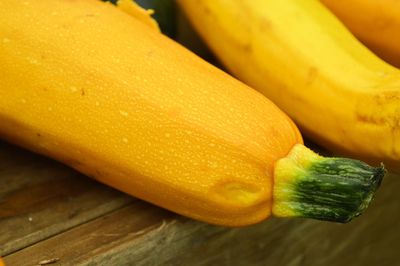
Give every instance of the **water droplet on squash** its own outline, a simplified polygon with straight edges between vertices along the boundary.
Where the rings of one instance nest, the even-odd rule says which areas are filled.
[[[120,114],[125,117],[127,117],[129,115],[128,112],[121,110],[120,109]]]

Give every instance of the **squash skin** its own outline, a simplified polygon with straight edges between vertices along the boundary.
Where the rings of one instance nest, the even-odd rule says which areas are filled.
[[[106,184],[167,209],[205,222],[228,226],[241,226],[259,222],[271,215],[272,178],[274,162],[286,155],[295,144],[302,143],[301,135],[292,120],[262,95],[209,64],[159,33],[109,4],[94,0],[67,1],[63,0],[23,1],[8,0],[0,2],[0,108],[0,136],[8,141],[60,161]]]
[[[377,165],[383,161],[392,171],[399,171],[400,153],[400,71],[381,60],[358,41],[330,11],[318,0],[299,1],[295,0],[265,0],[243,1],[211,0],[185,1],[177,1],[192,24],[225,67],[236,77],[260,92],[274,102],[295,121],[304,135],[314,142],[338,154],[364,160]]]
[[[374,52],[383,59],[396,67],[400,67],[400,2],[396,0],[321,0],[321,2],[331,10],[351,31],[355,36]]]

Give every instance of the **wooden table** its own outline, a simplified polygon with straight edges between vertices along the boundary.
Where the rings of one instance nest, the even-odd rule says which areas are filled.
[[[182,217],[119,192],[96,182],[54,161],[31,153],[0,141],[0,253],[8,266],[40,265],[40,263],[50,265],[209,265],[283,265],[287,266],[304,265],[380,265],[400,265],[400,182],[400,176],[389,175],[384,181],[381,189],[372,205],[363,216],[346,225],[299,219],[270,219],[257,225],[241,228],[227,228],[209,225]]]

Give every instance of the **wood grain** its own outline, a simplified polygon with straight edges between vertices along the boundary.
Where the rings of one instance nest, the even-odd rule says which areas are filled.
[[[0,142],[0,255],[3,256],[64,231],[126,205],[133,200],[133,198],[102,185],[60,164],[2,142]]]
[[[173,221],[174,215],[168,212],[140,201],[137,201],[129,206],[63,233],[6,257],[6,263],[9,265],[34,265],[41,261],[48,259],[55,258],[59,259],[57,265],[121,265],[114,262],[126,261],[133,260],[128,252],[125,256],[121,256],[121,249],[126,245],[134,246],[136,250],[142,250],[141,246],[145,244],[147,239],[157,234],[159,230],[163,229],[166,223]],[[136,253],[132,249],[132,254]]]

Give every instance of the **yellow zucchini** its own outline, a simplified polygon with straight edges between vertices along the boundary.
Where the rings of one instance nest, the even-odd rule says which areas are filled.
[[[373,168],[361,162],[347,159],[328,159],[318,156],[303,146],[300,133],[289,117],[262,95],[202,60],[146,24],[109,4],[93,0],[34,0],[28,1],[6,0],[0,2],[0,137],[36,152],[56,159],[102,182],[130,194],[178,213],[210,223],[231,226],[240,226],[258,222],[270,216],[273,208],[279,216],[299,216],[338,221],[347,221],[362,212],[369,203],[383,176],[383,167]],[[334,185],[352,188],[342,192],[346,201],[304,201],[305,194],[299,194],[299,189],[319,181],[319,173],[326,173],[319,191],[329,199],[338,195],[327,189]],[[324,208],[331,212],[317,211]],[[355,204],[348,207],[349,200]]]
[[[400,67],[400,1],[396,0],[320,0],[326,6],[350,29],[353,34],[369,48],[383,59],[396,67]]]

